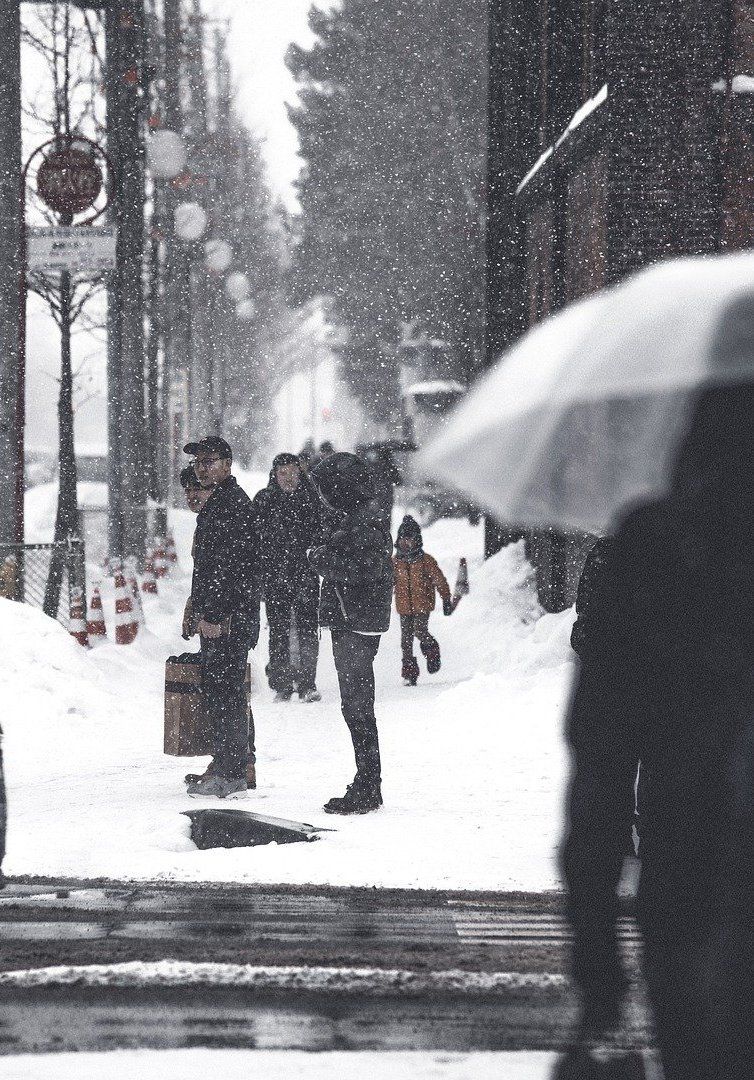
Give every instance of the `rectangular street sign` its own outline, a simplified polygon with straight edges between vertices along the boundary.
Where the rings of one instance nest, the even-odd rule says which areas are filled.
[[[95,227],[58,226],[54,227],[37,227],[28,229],[27,246],[27,266],[30,271],[45,272],[77,271],[87,273],[110,270],[115,267],[117,229],[111,226]]]

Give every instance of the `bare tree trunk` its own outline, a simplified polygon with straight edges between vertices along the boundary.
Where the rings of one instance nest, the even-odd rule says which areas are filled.
[[[145,376],[147,392],[145,406],[149,461],[148,493],[155,502],[161,502],[164,497],[160,476],[160,414],[164,405],[164,375],[160,378],[160,344],[162,333],[160,284],[159,239],[154,235],[150,240],[149,259],[148,326],[146,350]]]
[[[58,404],[59,452],[58,460],[59,487],[54,539],[56,543],[63,543],[79,536],[79,522],[77,492],[77,473],[74,438],[73,379],[71,345],[71,305],[72,293],[70,272],[64,271],[61,275],[59,294],[61,349],[61,368]],[[44,612],[52,617],[57,616],[66,557],[63,548],[56,548],[51,561],[44,601]]]

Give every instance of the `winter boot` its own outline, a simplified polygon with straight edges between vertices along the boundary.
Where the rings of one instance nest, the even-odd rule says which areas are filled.
[[[249,762],[246,769],[246,775],[247,787],[250,791],[256,789],[256,774],[255,763]]]
[[[215,762],[212,759],[202,774],[189,773],[184,776],[184,783],[189,784],[194,784],[200,781],[203,781],[214,775],[213,767]]]
[[[273,701],[276,703],[285,702],[290,702],[293,692],[292,690],[278,690],[275,694]]]
[[[409,660],[404,660],[402,664],[402,669],[401,676],[405,686],[416,686],[419,673],[419,666],[416,658],[412,656]]]
[[[321,701],[321,693],[314,687],[308,689],[299,691],[299,699],[303,702],[308,703],[312,703]]]
[[[441,666],[441,660],[439,644],[435,641],[426,645],[420,642],[420,647],[426,661],[428,674],[433,674],[439,671]]]
[[[365,814],[379,808],[383,802],[379,784],[366,784],[357,780],[348,786],[345,795],[341,797],[334,797],[325,804],[324,809],[325,813],[346,815],[357,814]]]
[[[575,1048],[566,1052],[558,1061],[552,1080],[647,1080],[647,1072],[642,1051],[594,1050],[583,1048]]]
[[[247,791],[248,787],[246,779],[231,779],[215,775],[187,786],[187,794],[191,796],[215,797],[223,799],[229,796],[243,796]]]

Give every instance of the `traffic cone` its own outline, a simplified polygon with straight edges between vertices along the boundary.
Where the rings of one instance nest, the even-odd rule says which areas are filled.
[[[176,564],[178,559],[175,541],[172,531],[168,531],[165,550],[166,558],[169,564],[172,565]]]
[[[154,573],[157,578],[164,577],[168,571],[168,563],[165,552],[165,540],[161,537],[155,537],[154,546]]]
[[[153,549],[148,552],[145,567],[141,588],[145,594],[157,594],[158,590],[155,572]]]
[[[83,589],[79,587],[72,587],[70,591],[70,626],[69,633],[79,644],[85,647],[89,647],[86,618],[85,613],[85,606]]]
[[[115,639],[117,644],[128,644],[134,641],[138,632],[138,624],[134,615],[131,593],[124,576],[123,565],[120,560],[113,560],[112,567],[115,580]]]
[[[87,622],[87,632],[90,637],[106,637],[106,627],[101,596],[98,585],[94,585],[91,601],[89,607],[89,616]]]

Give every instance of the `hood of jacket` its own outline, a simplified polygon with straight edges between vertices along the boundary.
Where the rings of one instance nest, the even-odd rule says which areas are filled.
[[[374,499],[375,491],[373,479],[369,468],[352,453],[340,452],[328,457],[319,463],[312,472],[312,481],[327,504],[337,511],[347,514],[351,514]]]

